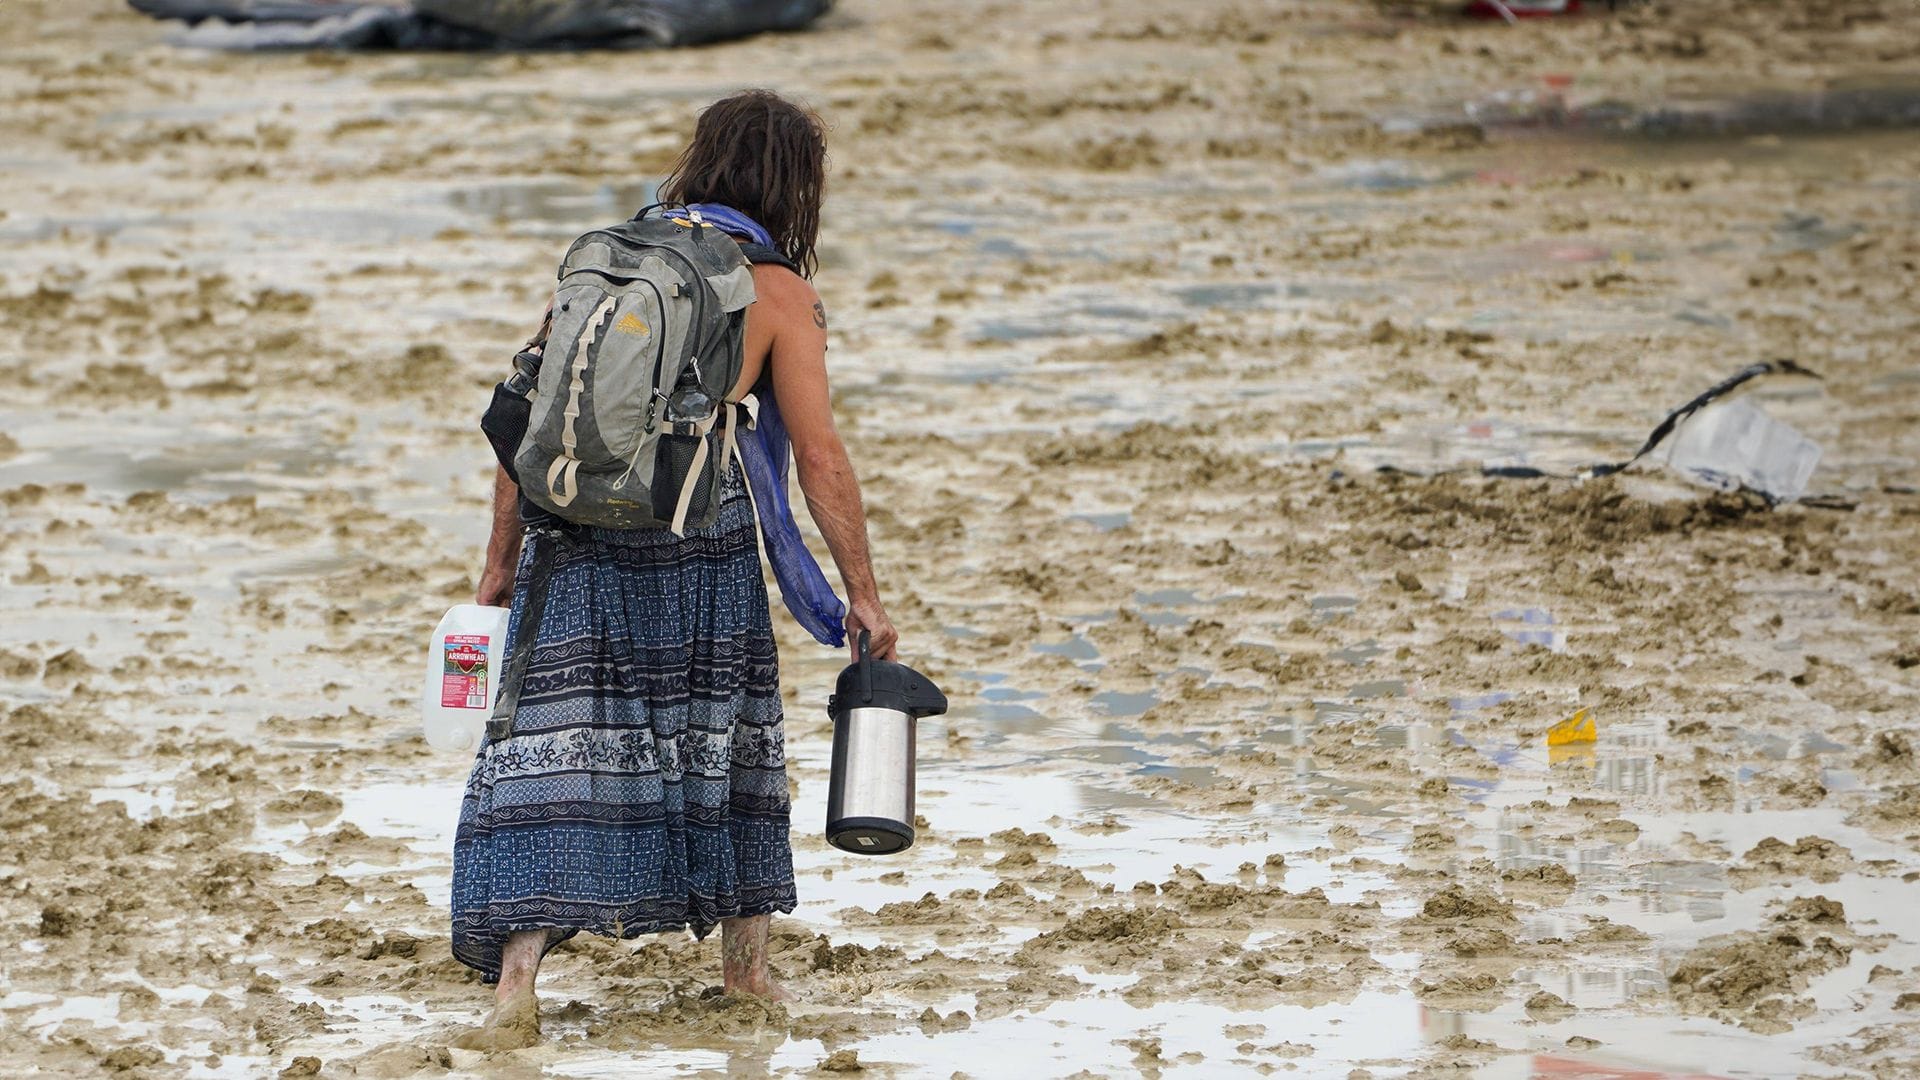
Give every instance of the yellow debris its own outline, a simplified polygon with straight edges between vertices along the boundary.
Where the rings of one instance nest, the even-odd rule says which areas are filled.
[[[1547,733],[1547,745],[1551,747],[1582,743],[1592,743],[1597,741],[1597,727],[1587,707],[1582,707],[1569,717],[1550,728]]]

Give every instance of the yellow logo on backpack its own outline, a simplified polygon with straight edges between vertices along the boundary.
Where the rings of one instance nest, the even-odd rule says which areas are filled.
[[[625,315],[615,324],[614,329],[619,332],[635,336],[645,336],[650,333],[650,328],[633,313],[629,312]]]

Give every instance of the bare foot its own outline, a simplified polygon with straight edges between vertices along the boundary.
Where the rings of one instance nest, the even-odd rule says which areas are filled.
[[[768,937],[770,917],[765,915],[722,920],[722,963],[723,984],[726,993],[751,995],[773,1002],[787,1001],[792,999],[772,978],[768,965]]]
[[[537,1044],[541,1035],[538,1004],[533,990],[529,987],[514,994],[499,1003],[481,1027],[462,1033],[449,1044],[454,1048],[495,1053],[528,1048]]]

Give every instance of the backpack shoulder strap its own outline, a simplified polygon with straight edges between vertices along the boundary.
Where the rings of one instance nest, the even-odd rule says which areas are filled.
[[[540,325],[535,335],[528,340],[523,346],[521,352],[531,352],[537,355],[543,352],[551,331],[553,323],[553,302],[550,298],[543,312]]]
[[[771,246],[736,238],[743,256],[750,264],[779,266],[801,277],[799,267]],[[771,397],[771,365],[766,365],[749,393],[762,397]]]
[[[750,263],[756,265],[772,265],[782,267],[798,275],[800,274],[799,267],[773,247],[746,240],[736,240],[743,256]]]

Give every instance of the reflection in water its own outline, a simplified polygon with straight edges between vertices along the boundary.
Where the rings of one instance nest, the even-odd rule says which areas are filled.
[[[1554,620],[1551,614],[1543,609],[1532,607],[1499,611],[1492,617],[1498,622],[1520,622],[1526,629],[1503,629],[1505,635],[1521,645],[1537,645],[1561,652],[1565,646],[1565,637],[1563,632],[1553,629]]]
[[[1368,700],[1382,698],[1397,698],[1406,696],[1407,685],[1404,679],[1393,678],[1370,681],[1355,685],[1349,693],[1350,700]]]

